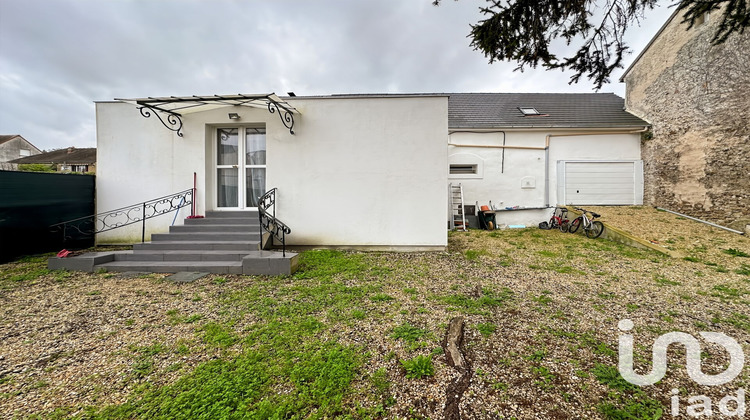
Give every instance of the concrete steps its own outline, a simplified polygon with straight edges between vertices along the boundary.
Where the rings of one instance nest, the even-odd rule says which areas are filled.
[[[242,261],[185,261],[181,262],[175,261],[117,261],[96,265],[97,270],[102,268],[108,271],[115,271],[120,272],[129,271],[162,273],[193,272],[204,272],[220,274],[243,274]]]
[[[162,241],[133,244],[133,251],[150,250],[213,250],[236,251],[251,251],[258,250],[259,240],[253,241]]]
[[[260,240],[259,232],[254,233],[236,232],[181,232],[177,233],[157,234],[152,234],[151,239],[152,242],[167,241],[173,242],[182,241],[197,241],[201,242],[222,241],[226,241],[230,242],[235,241],[250,241],[254,239]]]
[[[297,269],[297,254],[289,253],[284,258],[280,252],[259,251],[260,230],[257,212],[223,212],[209,211],[205,218],[193,219],[186,219],[184,225],[170,227],[170,233],[152,234],[152,242],[135,244],[132,251],[124,251],[91,253],[69,258],[51,258],[48,262],[49,269],[64,269],[84,271],[96,271],[102,269],[109,271],[135,271],[165,273],[186,272],[202,272],[228,274],[267,275],[290,275]]]

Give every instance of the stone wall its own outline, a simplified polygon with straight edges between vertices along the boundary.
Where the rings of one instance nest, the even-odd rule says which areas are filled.
[[[750,223],[750,85],[750,72],[747,68],[750,58],[750,31],[734,35],[723,45],[711,45],[710,39],[716,29],[721,14],[711,14],[708,23],[686,30],[687,25],[681,24],[681,16],[675,16],[625,76],[627,109],[653,124],[653,138],[644,137],[642,148],[645,183],[645,203],[666,208],[743,230],[746,223]]]

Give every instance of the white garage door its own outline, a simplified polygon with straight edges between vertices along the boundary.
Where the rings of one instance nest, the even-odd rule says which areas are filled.
[[[563,198],[563,204],[584,205],[639,205],[643,203],[643,171],[642,161],[559,161],[558,166],[558,198]]]

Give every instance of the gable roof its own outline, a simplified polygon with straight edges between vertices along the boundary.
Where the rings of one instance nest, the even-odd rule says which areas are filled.
[[[0,135],[0,145],[15,139],[20,139],[27,144],[32,147],[38,152],[41,153],[41,152],[42,151],[32,144],[22,136],[17,134],[12,134],[14,135]]]
[[[20,137],[20,135],[0,135],[0,144],[2,144],[13,139],[17,137]]]
[[[11,161],[11,163],[24,164],[31,164],[35,163],[48,164],[92,164],[96,163],[96,148],[79,148],[71,147],[69,148],[56,150],[35,155],[19,158]]]
[[[624,110],[624,99],[612,93],[454,93],[449,95],[449,129],[464,128],[485,129],[496,128],[633,128],[647,126],[647,122]],[[524,115],[519,108],[536,108],[541,115]]]

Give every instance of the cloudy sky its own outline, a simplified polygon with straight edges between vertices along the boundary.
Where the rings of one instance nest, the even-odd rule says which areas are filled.
[[[568,85],[569,73],[537,71],[513,72],[514,63],[489,64],[482,54],[469,48],[469,24],[481,19],[479,8],[485,0],[445,0],[440,7],[431,6],[431,0],[94,0],[0,0],[0,134],[20,134],[40,148],[95,147],[95,101],[148,96],[232,94],[294,91],[298,95],[345,93],[481,92],[592,92],[590,82]],[[648,15],[641,25],[626,37],[634,52],[626,61],[628,65],[655,33],[672,11],[668,1]],[[616,81],[622,71],[617,71],[615,81],[601,90],[624,95],[624,86]]]

